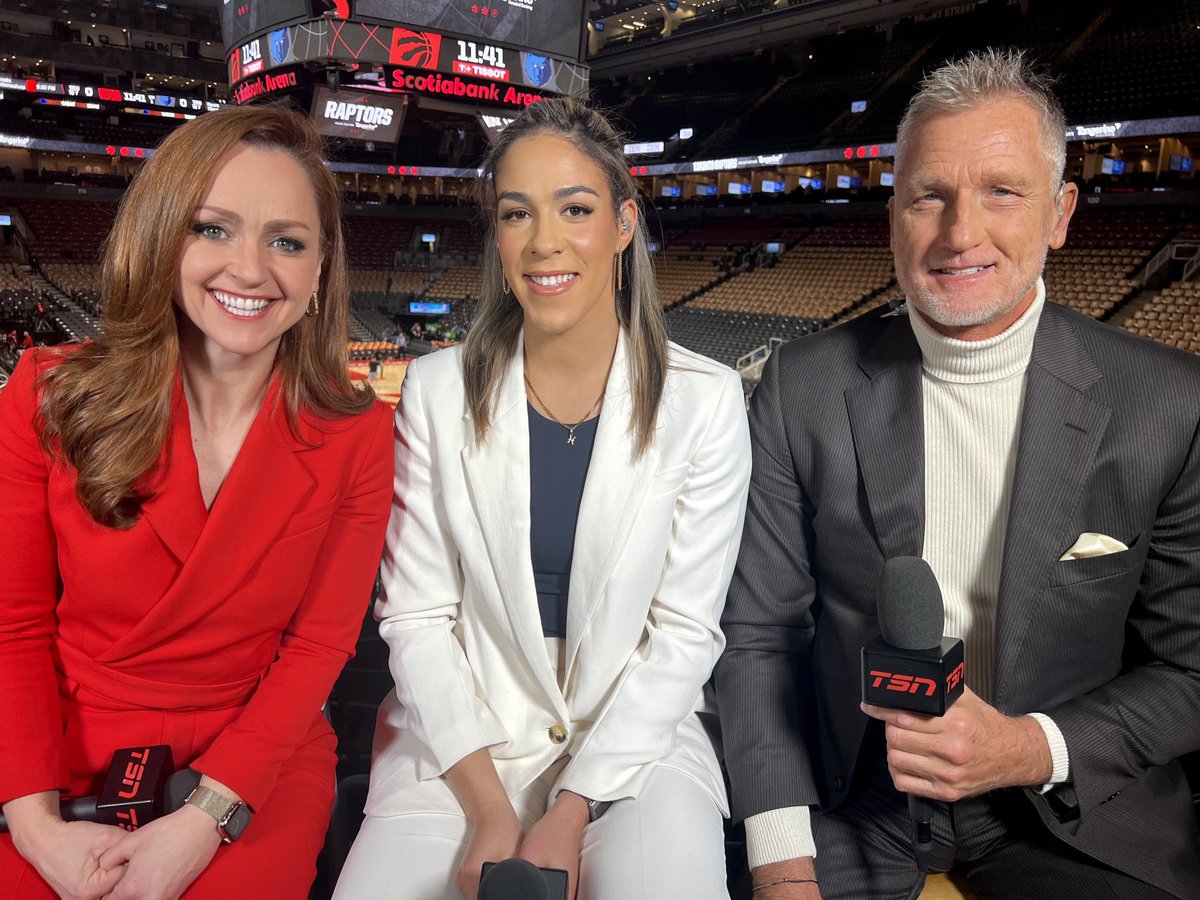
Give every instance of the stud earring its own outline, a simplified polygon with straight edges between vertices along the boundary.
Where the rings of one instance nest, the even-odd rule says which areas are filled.
[[[308,306],[305,313],[306,317],[315,318],[319,316],[319,300],[316,291],[313,291]]]

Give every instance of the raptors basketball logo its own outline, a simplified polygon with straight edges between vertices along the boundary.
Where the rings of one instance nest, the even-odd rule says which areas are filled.
[[[436,69],[440,55],[442,37],[438,34],[414,31],[397,27],[393,30],[388,62],[396,65],[429,69]]]

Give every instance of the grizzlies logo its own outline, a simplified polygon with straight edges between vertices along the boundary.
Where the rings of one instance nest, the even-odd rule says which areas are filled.
[[[269,52],[272,65],[277,66],[283,64],[289,55],[290,47],[290,37],[288,29],[282,28],[269,33]]]
[[[553,79],[553,61],[548,57],[532,53],[523,53],[524,61],[524,72],[530,84],[537,87],[544,87]]]

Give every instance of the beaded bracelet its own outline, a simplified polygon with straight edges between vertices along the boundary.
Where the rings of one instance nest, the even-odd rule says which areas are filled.
[[[819,884],[815,879],[799,879],[785,878],[779,880],[754,886],[751,893],[755,893],[760,890],[786,884]]]

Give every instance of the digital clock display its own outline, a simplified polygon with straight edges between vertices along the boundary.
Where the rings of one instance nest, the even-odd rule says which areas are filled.
[[[509,81],[509,75],[503,48],[488,44],[478,44],[472,41],[457,40],[458,56],[452,63],[452,69],[455,73],[496,80]]]

